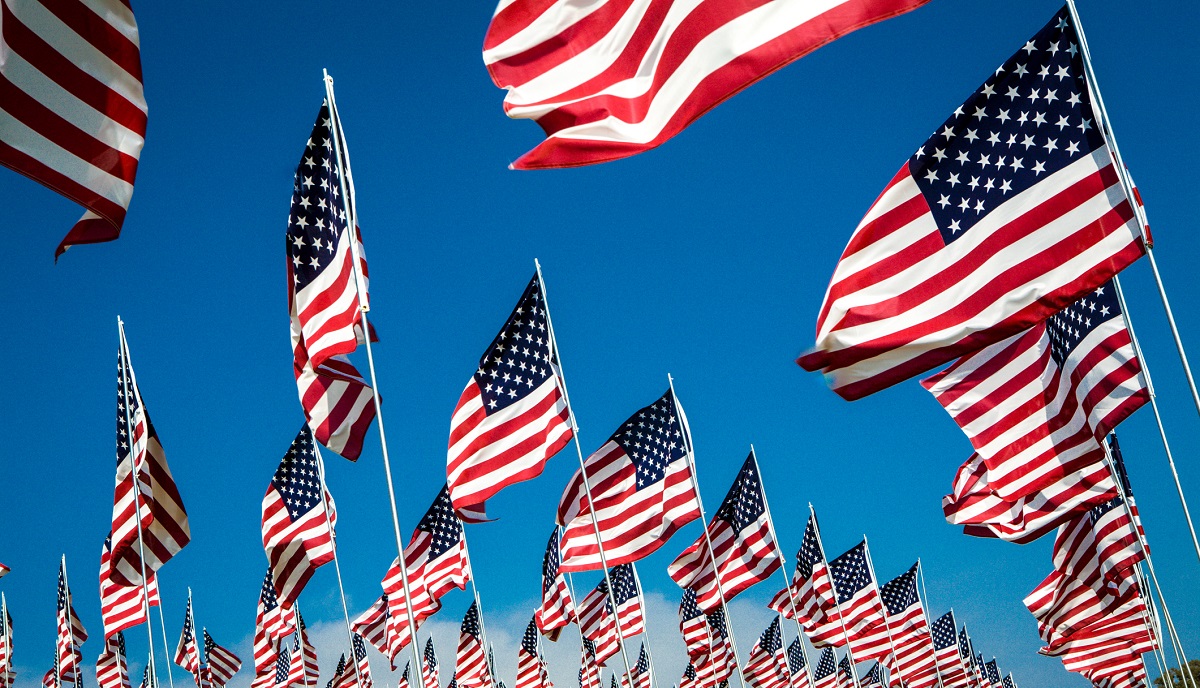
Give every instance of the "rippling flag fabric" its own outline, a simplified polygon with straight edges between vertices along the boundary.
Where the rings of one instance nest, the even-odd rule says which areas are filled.
[[[595,644],[585,637],[582,641],[581,654],[581,666],[578,673],[580,688],[601,688],[602,684],[600,674],[600,669],[597,661]]]
[[[457,685],[463,688],[489,688],[492,684],[484,645],[481,637],[482,633],[478,605],[473,602],[464,617],[460,629],[454,677]]]
[[[319,675],[319,668],[316,650],[309,640],[303,619],[297,612],[297,625],[295,643],[292,649],[289,664],[287,682],[288,688],[314,688],[318,685]]]
[[[811,688],[809,674],[801,639],[797,636],[789,645],[786,651],[790,680],[790,688]]]
[[[579,166],[622,158],[659,146],[712,108],[763,77],[849,32],[916,8],[928,0],[838,0],[717,3],[647,2],[589,3],[578,6],[517,0],[500,2],[484,40],[483,60],[497,86],[507,90],[503,107],[508,117],[538,121],[548,138],[513,164],[517,169]]]
[[[610,568],[608,578],[612,583],[614,594],[609,596],[608,580],[602,579],[593,591],[582,600],[578,609],[579,626],[581,633],[585,638],[595,642],[594,653],[597,665],[604,666],[609,658],[619,651],[621,641],[645,632],[644,607],[639,586],[631,563]],[[616,609],[614,614],[613,601],[615,597]]]
[[[390,659],[392,671],[396,669],[396,659],[402,649],[400,645],[400,636],[397,626],[401,621],[407,626],[407,618],[401,619],[394,618],[388,611],[388,595],[385,593],[373,603],[371,607],[354,619],[351,625],[354,632],[362,635],[365,641]]]
[[[567,580],[560,568],[561,556],[560,552],[561,532],[556,526],[550,537],[543,560],[542,575],[542,601],[535,613],[534,619],[539,630],[551,640],[556,641],[562,629],[570,623],[576,621],[576,615]]]
[[[967,676],[962,664],[960,654],[954,614],[951,610],[934,621],[931,630],[937,668],[943,688],[969,688]]]
[[[811,513],[807,523],[801,546],[796,556],[796,568],[789,586],[774,596],[767,606],[789,618],[796,618],[810,636],[816,634],[818,629],[828,624],[828,620],[836,615],[836,600],[832,582],[823,554],[815,513]],[[791,607],[794,599],[795,610]]]
[[[225,686],[240,669],[242,665],[240,658],[229,650],[217,644],[205,629],[203,632],[204,644],[208,675],[216,686],[221,687]]]
[[[829,562],[828,566],[834,589],[837,595],[837,614],[814,635],[809,638],[819,646],[830,644],[840,646],[848,641],[855,660],[863,662],[885,657],[890,651],[887,635],[884,606],[868,561],[867,547],[865,540]]]
[[[125,655],[125,643],[123,634],[119,631],[105,638],[105,646],[96,663],[96,677],[99,688],[130,688]]]
[[[535,274],[503,327],[483,354],[452,415],[447,460],[447,473],[451,499],[456,509],[484,511],[484,502],[505,487],[540,475],[547,461],[567,444],[573,436],[563,383],[547,312],[544,289],[539,275]]]
[[[699,660],[710,651],[711,639],[706,616],[696,603],[696,592],[689,588],[684,591],[679,610],[680,630],[689,659],[694,663]]]
[[[834,273],[818,318],[815,349],[798,359],[805,370],[822,371],[838,394],[852,401],[1030,328],[1098,287],[1143,254],[1145,244],[1130,201],[1124,193],[1091,94],[1076,30],[1065,7],[970,96],[902,167],[858,226]]]
[[[633,688],[650,688],[652,682],[651,669],[645,643],[643,640],[637,660],[631,671],[633,678]],[[627,688],[631,685],[626,677],[622,676],[621,685]],[[612,678],[615,685],[616,677],[613,673]]]
[[[281,640],[294,632],[296,625],[296,609],[281,605],[276,594],[270,566],[268,566],[260,592],[257,609],[255,632],[253,642],[253,651],[256,674],[255,684],[261,678],[270,676],[278,658]]]
[[[889,664],[892,676],[902,681],[907,688],[933,688],[938,682],[938,673],[934,648],[923,604],[918,588],[919,562],[902,575],[884,584],[879,591],[886,610],[891,644],[893,649],[893,659]]]
[[[539,630],[535,619],[531,619],[523,636],[518,652],[517,670],[515,688],[543,688],[543,663],[538,645],[538,638]]]
[[[440,688],[438,660],[436,654],[432,637],[429,637],[425,646],[423,654],[422,679],[424,688]]]
[[[678,684],[678,688],[698,688],[697,677],[697,671],[693,663],[689,663],[685,669],[683,674]]]
[[[196,636],[190,593],[185,614],[185,618],[181,633],[173,659],[174,663],[183,668],[194,676],[197,686],[201,686],[201,668],[202,660]]]
[[[146,604],[146,596],[142,585],[127,586],[115,582],[111,575],[111,534],[104,542],[100,559],[99,578],[101,613],[105,637],[109,637],[116,633],[148,621],[149,610]],[[149,606],[158,606],[160,602],[156,576],[152,575],[148,579]]]
[[[688,453],[690,438],[685,417],[672,392],[668,391],[651,405],[638,409],[585,463],[589,486],[584,485],[581,471],[576,471],[560,501],[557,518],[563,527],[561,572],[576,572],[601,568],[596,532],[592,520],[593,511],[599,526],[601,543],[609,566],[631,563],[656,551],[681,527],[700,516],[699,503],[693,485]],[[595,503],[590,503],[587,497],[587,486]]]
[[[779,618],[777,615],[752,647],[743,672],[746,680],[752,688],[790,688],[790,676],[782,642]]]
[[[835,653],[833,647],[825,647],[822,651],[814,672],[814,688],[836,688],[838,680],[837,675],[837,662]]]
[[[82,664],[81,646],[89,637],[73,607],[71,594],[67,582],[65,555],[61,562],[58,581],[57,609],[56,667],[52,672],[58,683],[63,686],[72,684],[82,687],[82,675],[80,668]]]

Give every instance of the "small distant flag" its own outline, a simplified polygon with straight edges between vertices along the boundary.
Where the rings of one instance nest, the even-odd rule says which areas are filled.
[[[535,613],[534,619],[539,630],[553,641],[557,640],[562,628],[577,619],[566,576],[560,571],[560,541],[561,531],[556,527],[550,537],[543,560],[542,575],[542,601]]]
[[[194,676],[198,687],[200,687],[201,681],[200,672],[202,660],[196,636],[191,598],[190,593],[182,630],[173,659],[174,663],[186,670]]]
[[[786,653],[790,676],[790,688],[811,688],[807,664],[801,639],[797,636],[788,646]]]
[[[836,601],[832,583],[821,546],[815,513],[810,513],[800,548],[796,556],[796,568],[789,586],[775,595],[769,604],[770,608],[789,618],[799,615],[798,620],[810,636],[816,635],[820,627],[827,626],[831,617],[836,617]]]
[[[99,688],[130,688],[125,655],[125,643],[123,634],[119,631],[105,638],[105,646],[96,663],[96,677]]]
[[[205,629],[203,633],[205,653],[208,675],[219,688],[225,686],[234,675],[240,670],[242,662],[236,655],[227,649],[217,644]]]
[[[752,648],[743,673],[752,688],[790,688],[790,676],[783,648],[779,617],[776,616]]]
[[[608,579],[602,579],[593,591],[582,600],[578,609],[579,627],[583,637],[594,642],[593,652],[597,664],[602,666],[620,650],[622,640],[645,632],[644,610],[639,587],[631,564],[624,564],[609,569]],[[613,587],[613,596],[609,596],[609,579]],[[614,615],[613,604],[614,597],[617,607]]]
[[[942,682],[943,688],[969,688],[969,683],[967,675],[962,663],[956,629],[956,623],[953,611],[949,611],[934,621],[931,631],[935,654],[937,669]]]
[[[464,616],[461,626],[455,666],[455,679],[461,688],[487,688],[491,686],[490,673],[482,639],[482,629],[478,606],[474,601]]]
[[[918,587],[919,563],[916,563],[907,572],[882,585],[880,592],[887,614],[890,639],[893,650],[893,660],[889,665],[892,675],[905,683],[906,688],[933,688],[939,681],[934,647]]]
[[[424,649],[423,656],[422,679],[424,688],[440,688],[438,660],[434,646],[432,637],[428,638]]]
[[[518,656],[516,682],[514,688],[547,688],[544,684],[545,664],[542,658],[538,642],[539,632],[535,619],[531,619],[526,629],[518,650]]]
[[[295,644],[291,653],[287,680],[290,688],[297,686],[315,688],[318,684],[319,670],[316,650],[308,638],[305,624],[301,616],[297,613],[298,626],[296,632]]]
[[[253,641],[253,650],[256,673],[256,680],[269,675],[276,662],[280,649],[280,643],[283,638],[293,633],[296,627],[296,614],[294,609],[281,605],[276,594],[270,567],[268,566],[260,592],[257,610],[255,633]]]
[[[82,664],[81,646],[89,637],[73,608],[72,599],[67,582],[67,575],[64,555],[61,561],[58,583],[56,661],[56,668],[52,673],[59,684],[64,685],[73,684],[81,687],[83,682],[80,668]]]

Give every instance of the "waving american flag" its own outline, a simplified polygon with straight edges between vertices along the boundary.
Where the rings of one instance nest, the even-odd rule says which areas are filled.
[[[552,640],[557,640],[562,628],[577,619],[567,580],[560,568],[561,555],[560,551],[561,531],[556,527],[550,537],[543,560],[542,575],[542,601],[535,613],[534,619],[540,631]]]
[[[608,659],[620,651],[623,640],[645,632],[644,606],[634,570],[630,563],[610,568],[608,578],[600,581],[594,590],[581,601],[578,609],[579,627],[584,638],[595,642],[594,653],[597,664],[605,665]],[[612,585],[613,595],[609,595],[609,580]],[[614,600],[616,605],[614,614]]]
[[[203,635],[207,675],[213,684],[219,688],[225,686],[234,675],[240,670],[242,663],[239,657],[229,650],[217,644],[204,628]]]
[[[194,676],[198,688],[202,684],[201,673],[202,658],[196,635],[191,597],[189,593],[188,605],[186,609],[185,618],[181,633],[173,659],[174,663],[183,668]]]
[[[125,640],[122,632],[119,631],[105,638],[104,650],[98,658],[96,664],[96,676],[98,688],[130,688],[125,652]]]
[[[111,535],[106,538],[102,548],[99,571],[101,612],[105,638],[109,637],[116,633],[148,621],[150,606],[158,606],[160,601],[156,575],[148,576],[149,606],[146,605],[146,595],[142,585],[127,586],[115,582],[111,575]]]
[[[790,584],[772,598],[768,606],[788,618],[796,617],[808,634],[813,635],[817,633],[817,629],[828,624],[829,619],[836,615],[836,601],[832,583],[822,548],[815,513],[810,510],[810,514],[799,551],[796,556],[796,567]]]
[[[963,666],[959,647],[954,614],[951,610],[934,621],[931,630],[937,668],[943,688],[968,688],[969,684],[967,674]]]
[[[752,648],[743,672],[751,688],[788,688],[790,684],[790,676],[782,642],[779,618],[777,615]]]
[[[72,684],[82,687],[82,675],[81,671],[82,659],[80,647],[87,640],[88,635],[73,607],[71,594],[68,586],[65,556],[62,557],[58,581],[57,609],[56,668],[52,672],[60,686]]]
[[[271,568],[268,566],[260,592],[257,609],[255,632],[253,642],[253,651],[256,674],[256,685],[259,679],[270,675],[278,658],[281,640],[295,631],[296,615],[295,609],[281,605],[277,597],[273,581]]]
[[[489,688],[492,684],[487,658],[482,639],[482,628],[478,605],[473,602],[464,617],[461,625],[456,659],[455,678],[457,685],[463,688]]]
[[[918,587],[919,561],[903,574],[884,584],[879,591],[886,610],[891,644],[894,651],[890,667],[894,676],[903,682],[909,688],[933,688],[938,682],[938,673],[933,643]]]

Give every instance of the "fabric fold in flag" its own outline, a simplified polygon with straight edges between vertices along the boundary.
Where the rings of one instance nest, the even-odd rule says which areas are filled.
[[[534,619],[539,630],[551,640],[556,641],[562,629],[572,622],[576,621],[576,613],[566,577],[560,570],[561,556],[560,552],[561,532],[556,526],[549,539],[543,560],[542,575],[542,603],[535,612]]]
[[[105,638],[105,646],[96,663],[96,676],[98,688],[130,688],[125,653],[125,641],[122,632],[118,631]]]
[[[1121,183],[1092,98],[1075,28],[1065,7],[961,105],[896,174],[856,229],[835,270],[818,318],[815,348],[798,360],[806,370],[823,372],[835,391],[847,400],[857,399],[1022,332],[1096,289],[1144,253],[1143,237]]]
[[[815,646],[822,647],[828,645],[840,646],[847,643],[856,661],[863,662],[886,657],[890,652],[884,606],[874,577],[869,565],[866,542],[864,541],[827,563],[837,600],[836,611],[810,637]]]
[[[752,647],[743,672],[751,688],[790,688],[790,675],[782,642],[779,617],[777,615]]]
[[[146,595],[142,585],[128,586],[116,583],[111,577],[111,535],[106,538],[102,548],[99,571],[101,613],[105,638],[109,638],[116,633],[148,621],[150,606],[160,606],[160,600],[156,576],[148,576],[149,605],[146,602]]]
[[[81,688],[83,683],[81,669],[82,663],[81,646],[87,640],[88,635],[73,607],[72,598],[67,582],[65,557],[62,558],[58,581],[57,610],[56,663],[51,675],[59,686],[74,685]]]
[[[207,661],[206,674],[209,680],[205,682],[219,688],[225,686],[240,669],[242,665],[240,658],[229,650],[217,644],[205,629],[203,633],[204,643],[204,653]]]
[[[292,649],[288,671],[287,682],[288,688],[301,687],[299,688],[311,687],[315,688],[318,684],[319,670],[317,655],[315,648],[309,640],[303,618],[297,613],[297,625],[295,643]]]
[[[644,608],[639,587],[631,563],[610,568],[607,580],[602,579],[593,591],[582,600],[578,609],[578,623],[583,637],[594,642],[593,655],[598,666],[605,666],[607,660],[619,652],[623,640],[645,632]],[[608,580],[611,580],[614,592],[610,597]],[[615,613],[613,606],[614,598],[616,605]]]
[[[815,513],[810,513],[800,548],[796,556],[796,566],[790,585],[774,596],[767,606],[788,618],[795,618],[811,637],[819,629],[828,625],[828,620],[835,617],[837,604],[832,583],[821,546]]]

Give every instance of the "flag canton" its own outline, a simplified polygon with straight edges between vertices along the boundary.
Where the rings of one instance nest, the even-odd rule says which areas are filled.
[[[559,567],[561,562],[559,549],[560,537],[559,529],[555,528],[548,542],[547,548],[543,558],[542,581],[542,590],[545,595],[555,584],[558,574]]]
[[[723,608],[719,608],[707,615],[706,619],[712,635],[714,639],[727,637],[728,633],[726,625],[725,615]]]
[[[287,252],[294,280],[293,293],[301,291],[334,262],[338,246],[348,225],[342,197],[340,165],[334,151],[330,113],[327,103],[323,103],[307,143],[304,154],[296,170],[286,238]]]
[[[481,358],[474,379],[482,396],[485,413],[491,414],[504,409],[524,398],[554,374],[556,369],[545,305],[539,278],[536,274],[530,282],[508,320]]]
[[[124,658],[126,655],[126,648],[125,639],[122,631],[116,631],[116,646],[120,657]]]
[[[186,645],[194,640],[194,632],[192,610],[190,600],[185,615],[185,620],[183,626],[181,644]]]
[[[837,595],[837,603],[842,604],[848,602],[855,594],[872,584],[872,577],[866,564],[865,547],[865,542],[856,546],[828,563],[829,569]]]
[[[662,481],[669,466],[675,462],[686,459],[686,446],[684,442],[682,427],[677,416],[673,394],[669,391],[651,405],[641,409],[632,416],[611,436],[610,440],[618,444],[633,463],[636,470],[636,489],[640,490]]]
[[[909,160],[909,170],[925,198],[946,244],[955,241],[996,207],[1103,145],[1103,139],[1096,125],[1085,78],[1083,58],[1074,26],[1064,8],[980,87]]]
[[[889,616],[897,616],[910,607],[920,602],[917,585],[917,567],[915,564],[909,571],[883,585],[880,591],[881,596]]]
[[[454,511],[448,490],[448,485],[445,485],[417,526],[418,530],[428,532],[431,537],[429,559],[435,559],[460,543],[463,538],[463,524]]]
[[[477,604],[472,603],[464,617],[460,629],[460,633],[470,635],[476,638],[480,637],[480,627]]]
[[[632,564],[622,564],[609,569],[609,578],[612,582],[614,597],[618,606],[638,596],[639,592],[636,580],[634,576]],[[607,592],[607,581],[602,581],[603,591]],[[607,604],[611,612],[611,599]]]
[[[759,643],[761,649],[766,653],[772,655],[782,649],[782,639],[779,621],[777,616],[760,636]]]
[[[966,660],[971,661],[972,655],[969,637],[964,626],[959,633],[959,644],[960,658]]]
[[[836,669],[836,664],[834,651],[832,647],[826,647],[822,652],[814,673],[814,679],[819,680],[827,677],[833,674]]]
[[[634,672],[638,674],[645,674],[649,669],[649,662],[645,644],[643,641],[640,649],[639,656],[635,667]]]
[[[864,678],[864,683],[867,685],[878,684],[882,684],[882,675],[880,662],[876,661]]]
[[[1051,344],[1050,349],[1052,358],[1061,366],[1074,350],[1078,344],[1101,324],[1122,315],[1114,285],[1111,281],[1099,287],[1090,294],[1057,313],[1046,321],[1046,328]]]
[[[994,684],[1000,683],[1000,678],[996,659],[993,659],[985,665],[988,681]]]
[[[215,642],[205,628],[202,632],[204,641],[204,649],[206,654],[210,654],[216,646]]]
[[[118,465],[129,457],[133,441],[133,430],[129,424],[131,420],[135,423],[137,415],[140,410],[140,402],[134,388],[134,383],[130,374],[127,360],[122,350],[118,356],[116,427],[116,461]]]
[[[1004,677],[1002,684],[1004,688],[1015,688],[1015,684],[1010,673]]]
[[[685,621],[699,617],[703,613],[698,606],[697,602],[696,593],[693,588],[687,588],[683,595],[680,606],[680,618]]]
[[[585,659],[589,659],[593,662],[595,661],[596,647],[594,640],[583,638],[582,643]]]
[[[272,574],[270,568],[268,567],[260,594],[260,602],[266,611],[272,611],[278,607],[278,603],[276,591],[273,584]]]
[[[535,620],[531,619],[522,638],[522,648],[531,655],[537,656],[538,652],[538,632]]]
[[[1089,517],[1093,525],[1100,521],[1105,515],[1118,508],[1124,505],[1121,497],[1114,497],[1113,499],[1093,508],[1089,512]]]
[[[438,665],[438,662],[435,651],[432,638],[429,638],[425,646],[424,653],[424,658],[430,670],[436,669]]]
[[[684,672],[684,677],[690,681],[694,681],[697,675],[696,670],[694,664],[689,663]]]
[[[296,521],[319,505],[321,497],[321,483],[318,470],[315,446],[310,429],[306,424],[300,431],[283,458],[272,479],[272,484],[285,504],[291,520]]]
[[[290,650],[285,647],[280,650],[276,664],[275,685],[285,685],[288,677],[290,665]]]
[[[1124,489],[1124,493],[1130,497],[1132,505],[1133,498],[1130,481],[1123,460],[1117,437],[1115,433],[1110,433],[1107,439],[1111,455],[1116,468],[1117,476],[1121,484]]]
[[[935,650],[941,650],[955,646],[956,642],[955,621],[954,622],[953,612],[948,612],[935,620],[931,628],[931,632]]]
[[[761,518],[765,511],[765,503],[762,486],[757,465],[752,453],[746,460],[734,484],[716,513],[715,518],[731,524],[736,532],[740,532]]]
[[[57,591],[57,611],[62,612],[68,608],[69,603],[68,596],[68,592],[64,575],[62,570],[60,568]]]
[[[789,645],[787,651],[787,656],[790,673],[795,674],[806,666],[803,648],[800,640],[797,636]]]
[[[797,568],[804,578],[812,578],[814,565],[824,559],[818,536],[815,515],[811,515],[807,524],[797,559]]]
[[[362,636],[355,632],[352,637],[353,639],[353,647],[355,659],[357,661],[365,660],[367,656],[366,648]]]
[[[847,676],[852,676],[852,671],[848,655],[845,655],[838,664],[838,670]]]

